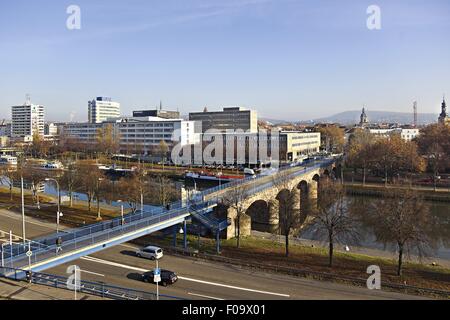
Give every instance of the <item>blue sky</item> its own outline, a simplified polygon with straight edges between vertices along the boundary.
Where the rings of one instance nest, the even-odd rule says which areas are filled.
[[[87,120],[87,100],[96,96],[107,95],[120,102],[125,116],[135,109],[156,106],[161,99],[164,105],[185,113],[202,110],[205,105],[211,110],[227,105],[240,105],[257,109],[260,116],[278,119],[304,120],[348,110],[360,109],[365,104],[369,110],[411,111],[414,99],[419,102],[419,112],[438,112],[443,93],[450,94],[450,2],[446,0],[274,0],[138,0],[120,1],[110,0],[32,1],[0,1],[0,119],[10,117],[10,106],[23,103],[28,92],[31,96],[32,102],[46,105],[46,117],[50,120]],[[371,31],[366,28],[367,7],[373,3],[381,8],[382,30]],[[67,30],[66,25],[66,7],[76,3],[81,9],[81,30]]]

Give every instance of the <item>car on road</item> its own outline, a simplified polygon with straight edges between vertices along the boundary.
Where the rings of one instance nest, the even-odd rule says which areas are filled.
[[[175,283],[178,279],[177,275],[173,272],[168,270],[163,269],[162,268],[160,272],[161,278],[160,284],[164,286],[171,285]],[[145,272],[142,276],[142,280],[145,282],[149,283],[153,283],[157,284],[154,281],[154,271],[147,271],[149,272]]]
[[[157,260],[162,258],[163,256],[163,251],[161,248],[154,246],[148,246],[144,248],[137,251],[136,252],[136,256],[153,260]]]

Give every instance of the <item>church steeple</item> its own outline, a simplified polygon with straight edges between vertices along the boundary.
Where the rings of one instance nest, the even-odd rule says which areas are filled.
[[[445,99],[445,95],[444,94],[443,101],[441,107],[441,112],[439,118],[439,122],[445,124],[450,124],[450,119],[447,114],[447,108]]]
[[[365,111],[365,107],[363,107],[362,112],[360,118],[360,126],[364,127],[365,126],[368,124],[368,118]]]

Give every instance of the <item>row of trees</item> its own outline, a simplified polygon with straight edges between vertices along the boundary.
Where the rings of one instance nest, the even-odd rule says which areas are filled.
[[[62,189],[66,191],[70,200],[69,206],[73,207],[74,195],[78,192],[86,195],[88,211],[92,211],[92,204],[95,199],[98,203],[103,200],[109,202],[120,200],[124,202],[128,203],[133,212],[137,210],[142,199],[156,205],[165,205],[178,198],[176,190],[172,181],[166,177],[161,175],[152,176],[147,174],[142,168],[138,168],[131,177],[125,177],[118,180],[108,179],[93,161],[81,161],[69,164],[62,175],[55,177]],[[39,169],[28,163],[22,163],[15,169],[5,167],[1,168],[0,176],[4,185],[9,186],[11,201],[13,198],[13,187],[17,184],[22,176],[31,186],[36,203],[39,203],[38,198],[38,185],[48,176],[48,172]],[[97,205],[97,212],[100,216],[100,209]]]
[[[321,134],[321,142],[322,148],[329,152],[336,153],[341,153],[344,151],[345,139],[344,137],[345,135],[344,129],[338,126],[334,125],[327,125],[318,129]]]
[[[385,183],[397,175],[406,173],[410,174],[428,172],[433,173],[434,178],[438,177],[440,172],[446,172],[450,170],[450,127],[440,124],[433,124],[422,129],[420,135],[413,141],[404,141],[399,134],[393,134],[388,137],[377,137],[365,130],[360,129],[355,131],[350,137],[348,145],[346,147],[346,157],[345,165],[356,170],[361,170],[364,182],[369,171],[376,175],[384,175]]]
[[[147,175],[144,169],[140,167],[129,177],[124,177],[118,180],[107,179],[104,175],[98,168],[96,164],[88,161],[84,161],[77,164],[69,165],[61,180],[62,185],[67,191],[72,203],[73,196],[75,192],[80,192],[87,195],[88,209],[91,210],[91,204],[94,199],[110,202],[120,200],[128,203],[133,212],[137,210],[142,200],[158,205],[166,205],[170,202],[177,199],[177,193],[172,181],[163,175]]]
[[[385,183],[402,173],[407,173],[411,174],[424,172],[426,168],[426,163],[423,157],[420,156],[416,142],[403,140],[400,135],[394,134],[388,137],[377,137],[364,130],[357,130],[351,137],[346,152],[345,166],[362,171],[363,179],[364,183],[368,171],[376,175],[383,175]]]

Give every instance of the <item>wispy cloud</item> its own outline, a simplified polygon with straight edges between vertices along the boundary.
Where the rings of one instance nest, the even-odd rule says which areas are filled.
[[[82,24],[82,29],[79,31],[68,31],[69,35],[46,36],[45,38],[33,39],[28,44],[33,43],[48,46],[63,44],[67,42],[80,41],[88,41],[98,39],[113,37],[118,35],[138,33],[165,26],[175,26],[209,19],[214,17],[225,16],[232,16],[247,8],[254,6],[260,6],[271,3],[275,0],[231,0],[229,1],[201,1],[177,10],[173,10],[162,8],[161,13],[155,17],[153,17],[151,22],[125,24],[111,27],[110,26],[96,29],[89,29]],[[84,13],[82,8],[82,18]],[[96,9],[101,10],[98,6]]]

